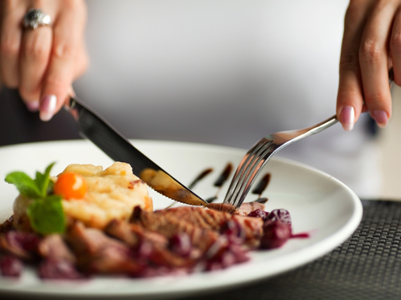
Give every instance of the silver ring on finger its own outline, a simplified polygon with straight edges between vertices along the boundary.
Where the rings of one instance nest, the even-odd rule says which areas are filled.
[[[33,8],[28,10],[23,19],[23,27],[26,29],[35,29],[39,27],[40,26],[51,26],[52,22],[51,17],[47,14],[43,12],[39,9],[33,9]]]

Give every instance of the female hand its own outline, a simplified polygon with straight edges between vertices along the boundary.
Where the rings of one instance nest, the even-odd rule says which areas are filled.
[[[351,130],[362,112],[368,111],[379,127],[385,127],[391,116],[391,96],[389,88],[389,80],[388,71],[392,66],[394,73],[394,80],[397,85],[401,85],[401,0],[351,0],[346,13],[344,24],[344,31],[340,62],[340,77],[337,104],[337,116],[345,130]]]
[[[72,82],[87,69],[88,61],[84,40],[84,32],[86,20],[86,6],[83,0],[2,0],[0,4],[0,79],[7,87],[18,89],[21,97],[31,111],[40,111],[40,118],[44,121],[48,121],[62,107],[68,94],[72,93]],[[40,26],[35,29],[29,28],[24,28],[23,23],[24,16],[30,8],[39,9],[51,17],[52,24]]]

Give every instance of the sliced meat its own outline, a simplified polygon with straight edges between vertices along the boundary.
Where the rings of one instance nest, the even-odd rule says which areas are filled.
[[[148,241],[152,244],[156,244],[162,247],[167,247],[168,243],[168,239],[164,236],[155,232],[151,232],[146,230],[141,226],[136,224],[131,224],[125,221],[121,220],[114,219],[106,226],[105,231],[107,234],[118,239],[122,241],[132,248],[137,248],[142,241]]]
[[[118,239],[123,241],[133,249],[136,253],[135,257],[141,257],[144,261],[148,260],[157,266],[161,266],[169,268],[188,268],[193,266],[196,262],[192,259],[182,257],[171,251],[170,252],[168,239],[164,236],[156,232],[152,232],[145,229],[140,225],[136,224],[130,224],[121,220],[112,220],[105,228],[106,233]]]
[[[108,223],[104,230],[107,234],[120,240],[127,244],[129,247],[133,248],[138,247],[138,246],[140,242],[140,236],[135,232],[131,230],[131,224],[128,223],[124,221],[116,219],[114,219]]]
[[[73,253],[68,247],[61,236],[62,235],[56,234],[51,234],[42,239],[39,243],[38,247],[38,251],[41,256],[49,260],[56,261],[67,261],[71,263],[75,263],[76,259]]]
[[[141,226],[137,224],[129,224],[130,226],[131,231],[140,236],[143,241],[147,241],[151,243],[152,244],[158,245],[162,247],[167,247],[168,245],[168,241],[167,237],[156,232],[147,231]]]
[[[235,206],[232,205],[227,203],[210,203],[208,206],[208,208],[220,211],[227,212],[231,214],[235,212],[236,210]]]
[[[169,210],[158,211],[154,213],[150,213],[142,210],[139,214],[137,209],[134,213],[137,215],[135,219],[137,223],[143,226],[147,230],[159,233],[165,236],[169,239],[180,232],[184,232],[189,235],[192,245],[200,249],[202,253],[206,252],[207,250],[214,242],[218,237],[218,233],[208,228],[202,228],[176,216],[175,213],[168,212]],[[178,211],[178,215],[182,217],[182,211],[174,209],[174,211]]]
[[[85,228],[82,223],[77,223],[73,225],[68,233],[68,240],[73,249],[76,254],[78,261],[78,266],[86,272],[93,273],[123,274],[132,275],[142,271],[143,266],[142,266],[132,258],[132,253],[128,246],[123,243],[122,242],[107,236],[100,230],[92,228]]]
[[[249,217],[237,216],[233,216],[233,219],[238,223],[240,228],[242,229],[245,244],[252,247],[253,248],[258,246],[261,238],[263,234],[263,222],[262,218]]]
[[[175,208],[163,210],[152,213],[135,210],[135,218],[130,218],[148,230],[159,233],[165,236],[169,239],[180,232],[185,232],[190,236],[191,242],[194,246],[200,249],[204,254],[217,239],[220,233],[225,231],[228,226],[232,227],[232,223],[236,228],[234,234],[239,237],[249,246],[253,247],[257,246],[263,231],[263,220],[260,218],[254,218],[231,215],[232,214],[211,209],[206,209],[198,207],[179,207]],[[231,230],[230,234],[234,233]]]
[[[246,216],[251,212],[257,209],[260,209],[264,211],[265,207],[265,205],[261,203],[255,202],[245,202],[247,203],[242,203],[242,204],[234,213],[234,215]]]
[[[232,217],[230,213],[218,211],[211,209],[206,209],[198,207],[178,207],[165,210],[158,211],[153,214],[167,216],[170,218],[174,218],[178,220],[188,222],[200,228],[211,229],[217,231],[219,231],[223,223]]]
[[[170,268],[177,268],[184,269],[188,270],[194,266],[197,262],[196,260],[189,258],[185,258],[178,255],[170,251],[164,247],[160,247],[160,245],[155,245],[152,249],[148,258],[153,263],[159,266]]]
[[[230,213],[197,207],[179,207],[171,209],[158,211],[158,212],[153,213],[159,216],[164,216],[169,220],[174,220],[179,223],[184,222],[196,227],[215,231],[221,233],[228,221],[232,220],[236,222],[239,227],[237,231],[241,231],[243,233],[238,235],[243,237],[246,244],[253,244],[262,236],[263,230],[263,220],[260,218],[255,218],[232,215]]]

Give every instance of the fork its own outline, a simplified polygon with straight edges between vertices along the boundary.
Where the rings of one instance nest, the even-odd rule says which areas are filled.
[[[233,205],[237,208],[242,204],[254,180],[262,168],[275,153],[290,144],[306,137],[320,132],[338,122],[336,114],[328,119],[314,126],[303,129],[273,133],[260,140],[245,154],[238,167],[231,182],[224,200],[224,202]],[[394,81],[394,72],[392,67],[388,72],[390,90]]]
[[[336,114],[328,119],[314,126],[308,128],[274,133],[263,138],[256,143],[245,155],[238,166],[227,192],[224,203],[232,204],[237,208],[242,204],[254,180],[262,168],[275,153],[292,143],[299,140],[322,131],[338,122]]]

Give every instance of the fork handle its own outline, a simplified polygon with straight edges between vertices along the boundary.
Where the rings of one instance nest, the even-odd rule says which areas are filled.
[[[324,121],[313,126],[305,129],[304,130],[310,134],[307,135],[312,135],[320,132],[337,123],[338,121],[338,119],[336,115],[333,115],[333,116],[329,118]]]
[[[276,140],[274,141],[281,146],[279,147],[284,147],[294,142],[304,138],[308,136],[313,135],[320,132],[337,123],[338,121],[337,117],[338,116],[334,115],[322,122],[307,128],[295,130],[277,132],[266,137],[268,139]]]

